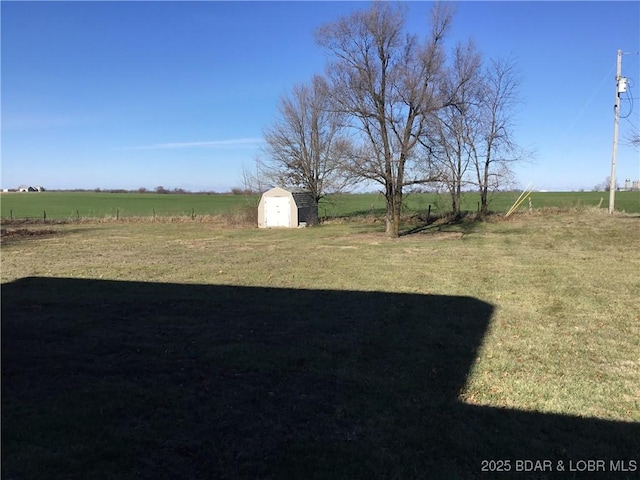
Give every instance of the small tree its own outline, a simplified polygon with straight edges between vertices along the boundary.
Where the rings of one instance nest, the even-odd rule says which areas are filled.
[[[468,130],[469,136],[468,141],[476,173],[477,185],[481,200],[480,212],[485,215],[488,211],[488,195],[490,191],[496,190],[510,180],[511,173],[510,165],[525,158],[524,152],[514,141],[513,134],[515,110],[519,100],[518,96],[519,80],[517,73],[515,61],[511,58],[506,60],[491,60],[485,71],[479,99],[479,116],[473,119],[473,123]]]
[[[252,170],[244,165],[242,169],[242,175],[244,190],[249,194],[254,194],[254,195],[263,193],[270,188],[270,182],[268,179],[268,173],[264,171],[264,167],[263,162],[257,157],[254,162],[254,169]]]
[[[437,172],[438,180],[450,193],[452,214],[459,216],[461,212],[461,196],[463,187],[468,184],[467,174],[472,158],[469,142],[472,129],[479,122],[479,99],[481,92],[480,71],[482,59],[471,41],[464,45],[458,45],[455,51],[454,59],[445,83],[451,102],[442,108],[434,118],[434,124],[427,136],[433,154],[429,165]]]
[[[602,191],[609,192],[611,189],[611,185],[610,176],[607,176],[602,183],[599,184],[594,187],[595,192],[596,191]],[[618,182],[616,178],[615,187],[617,191],[620,187]]]

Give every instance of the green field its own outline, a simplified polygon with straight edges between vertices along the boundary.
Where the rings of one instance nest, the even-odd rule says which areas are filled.
[[[212,195],[198,194],[113,193],[75,192],[45,192],[41,193],[5,193],[0,196],[1,217],[5,219],[40,218],[55,219],[125,217],[216,215],[236,209],[256,206],[259,198],[255,196],[220,194]],[[360,214],[383,215],[385,210],[384,197],[380,194],[331,195],[321,201],[319,212],[322,217],[349,216]],[[572,207],[595,206],[608,207],[609,194],[605,192],[534,192],[531,196],[532,208],[553,207]],[[405,213],[425,213],[431,204],[431,212],[435,214],[446,213],[450,208],[449,197],[444,194],[408,194],[405,198]],[[640,192],[617,192],[616,197],[616,210],[636,213],[640,213]],[[491,197],[490,210],[498,212],[506,212],[518,198],[519,193],[497,193]],[[479,199],[477,193],[463,195],[462,209],[471,212],[477,211]],[[529,202],[525,201],[520,209],[529,209]]]
[[[216,215],[232,209],[250,205],[257,205],[257,197],[234,195],[127,193],[64,192],[3,193],[0,197],[2,218],[43,218],[46,212],[47,219],[126,217],[177,216],[192,215]]]
[[[584,478],[580,472],[517,472],[518,461],[548,461],[569,468],[591,459],[607,462],[596,478],[636,479],[640,462],[640,244],[640,215],[608,215],[603,208],[574,208],[563,211],[548,209],[482,221],[434,222],[417,233],[390,240],[384,234],[384,223],[367,217],[302,229],[223,228],[214,222],[71,222],[60,224],[5,222],[1,241],[2,265],[2,479],[268,478],[283,479],[434,479],[503,478],[494,469],[508,469],[508,478]]]
[[[380,194],[358,194],[354,195],[338,195],[324,199],[320,206],[320,214],[324,216],[347,216],[355,214],[384,214],[385,208],[384,196]],[[566,208],[598,206],[608,209],[609,199],[609,192],[535,192],[530,195],[532,208],[536,209],[549,207]],[[450,197],[446,194],[407,194],[404,200],[406,212],[425,213],[431,204],[431,213],[441,214],[450,211]],[[631,213],[640,213],[640,192],[617,192],[615,202],[616,210]],[[507,212],[520,196],[519,192],[494,193],[490,198],[489,205],[490,212]],[[478,210],[479,195],[474,193],[463,194],[461,207],[463,211],[474,212]],[[526,199],[520,208],[521,211],[529,209],[529,203]]]

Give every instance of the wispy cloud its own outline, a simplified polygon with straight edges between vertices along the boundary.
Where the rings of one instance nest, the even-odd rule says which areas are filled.
[[[17,115],[7,114],[3,114],[1,130],[18,130],[47,129],[91,126],[100,123],[100,118],[93,116],[74,115],[28,114],[23,114]]]
[[[155,150],[170,149],[193,148],[201,147],[210,148],[249,148],[257,146],[263,143],[263,139],[258,137],[250,137],[246,138],[239,138],[208,141],[186,142],[181,142],[163,143],[151,145],[132,147],[129,149],[140,150]]]

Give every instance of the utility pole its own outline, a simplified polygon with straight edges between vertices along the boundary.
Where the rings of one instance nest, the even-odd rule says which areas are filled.
[[[616,94],[614,110],[614,130],[613,147],[611,165],[610,184],[609,213],[614,214],[616,172],[616,163],[618,139],[619,123],[620,99],[620,94],[626,91],[626,78],[621,77],[622,71],[622,50],[618,50],[617,53],[616,89]]]

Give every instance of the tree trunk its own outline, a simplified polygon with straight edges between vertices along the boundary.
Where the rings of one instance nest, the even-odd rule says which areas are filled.
[[[401,200],[397,200],[395,205],[394,206],[393,218],[394,218],[393,230],[391,233],[390,237],[393,238],[397,238],[399,235],[399,230],[401,210]]]
[[[388,192],[386,196],[386,235],[391,238],[397,238],[399,235],[399,228],[401,211],[402,197],[402,191],[393,190]]]
[[[400,207],[396,204],[397,202],[395,195],[391,195],[390,197],[387,197],[386,214],[386,235],[391,238],[395,238],[399,236],[400,211]]]
[[[488,202],[489,180],[489,172],[491,161],[492,143],[490,142],[488,143],[486,157],[484,163],[483,177],[483,181],[480,189],[481,197],[481,215],[483,216],[488,213]]]
[[[487,189],[483,187],[480,191],[481,201],[480,212],[481,216],[482,216],[486,215],[488,211],[487,198]]]
[[[398,235],[393,234],[398,229],[394,225],[394,215],[393,202],[392,198],[388,197],[387,199],[386,212],[386,218],[385,216],[386,224],[386,232],[385,232],[388,237],[393,238]]]
[[[459,214],[460,209],[459,200],[459,195],[455,187],[451,190],[452,213],[456,218]]]

